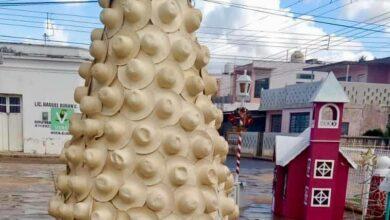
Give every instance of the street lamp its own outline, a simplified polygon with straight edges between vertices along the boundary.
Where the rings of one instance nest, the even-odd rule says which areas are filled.
[[[240,76],[237,80],[238,85],[239,89],[237,91],[237,96],[240,97],[241,101],[241,107],[244,107],[244,102],[247,97],[249,97],[251,80],[250,76],[247,75],[247,70],[244,70],[244,74]]]

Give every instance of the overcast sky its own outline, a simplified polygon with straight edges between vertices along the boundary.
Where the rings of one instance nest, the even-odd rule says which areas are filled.
[[[232,62],[237,64],[248,63],[251,56],[257,59],[281,60],[286,59],[287,53],[291,54],[294,50],[300,50],[307,54],[307,58],[317,58],[324,61],[357,60],[360,56],[365,56],[369,59],[389,56],[390,46],[389,40],[390,34],[371,32],[317,23],[312,21],[313,15],[320,15],[328,17],[358,21],[363,21],[376,16],[378,17],[367,22],[383,24],[383,28],[361,24],[357,27],[380,30],[390,32],[390,0],[303,0],[299,3],[295,0],[213,0],[219,2],[246,5],[257,10],[272,9],[274,13],[285,15],[281,16],[271,15],[251,10],[247,10],[200,0],[196,0],[196,7],[201,9],[203,13],[203,23],[198,35],[200,41],[209,47],[213,56],[212,62],[209,67],[212,72],[220,72],[225,62]],[[48,14],[51,19],[47,23],[46,14],[40,14],[23,11],[13,11],[0,8],[0,27],[3,34],[14,36],[37,38],[41,39],[44,32],[50,35],[50,39],[55,40],[89,43],[89,33],[93,27],[98,27],[98,16],[101,10],[97,4],[73,4],[69,5],[12,7],[7,8],[60,13],[68,13],[93,17],[90,18],[66,17]],[[313,17],[314,19],[333,23],[352,25],[358,24],[322,18]],[[42,28],[20,27],[4,24],[14,24],[40,27]],[[81,23],[62,21],[57,18],[64,19],[79,20]],[[86,32],[73,32],[68,29],[78,29]],[[24,18],[23,15],[38,17],[36,18]],[[329,42],[330,50],[319,50],[326,48]],[[56,27],[54,31],[45,27]],[[303,21],[297,17],[302,17],[307,20]],[[4,40],[11,40],[8,38],[0,38]],[[26,22],[14,20],[28,20]],[[332,37],[323,37],[328,34]],[[292,7],[286,7],[294,3]],[[74,26],[84,26],[79,28]]]

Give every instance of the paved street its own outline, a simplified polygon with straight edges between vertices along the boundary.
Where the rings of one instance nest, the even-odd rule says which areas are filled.
[[[21,164],[20,159],[5,160],[0,158],[0,219],[3,220],[7,219],[12,220],[37,220],[52,219],[46,213],[48,199],[53,195],[54,188],[53,183],[53,175],[63,170],[66,166],[58,164],[44,164],[40,161],[32,161],[26,158]],[[247,186],[244,195],[248,207],[242,211],[240,219],[249,220],[254,220],[259,219],[263,220],[274,219],[271,214],[271,187],[273,171],[273,164],[266,161],[242,159],[242,163],[240,179],[246,182]],[[229,158],[227,164],[233,171],[235,162],[234,158]],[[350,214],[345,219],[355,219]]]

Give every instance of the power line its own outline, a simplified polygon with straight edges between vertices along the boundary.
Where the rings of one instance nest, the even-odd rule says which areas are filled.
[[[99,18],[95,16],[90,16],[74,14],[66,13],[59,13],[49,12],[33,10],[22,9],[4,8],[0,7],[0,10],[16,11],[20,11],[32,13],[41,14],[45,14],[49,13],[53,15],[64,16],[71,17],[75,17],[91,19],[97,20]]]
[[[15,36],[7,35],[0,35],[0,37],[6,38],[17,39],[26,40],[30,40],[44,42],[46,41],[58,43],[70,44],[85,45],[91,45],[88,43],[77,42],[69,41],[52,40],[49,39],[45,40],[36,38],[26,37]]]
[[[0,3],[0,6],[19,6],[36,5],[42,5],[59,4],[71,4],[88,3],[97,3],[97,1],[95,0],[81,0],[77,1],[52,1],[28,2],[14,2],[4,3]]]

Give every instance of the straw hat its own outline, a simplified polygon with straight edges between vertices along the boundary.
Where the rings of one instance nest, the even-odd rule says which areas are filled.
[[[126,213],[128,212],[122,211],[117,211],[117,216],[116,220],[131,220],[128,214]]]
[[[176,0],[153,0],[152,3],[152,12],[151,19],[153,23],[161,28],[166,32],[174,32],[178,30],[182,22],[182,17],[181,10],[179,4]]]
[[[78,166],[82,164],[83,160],[83,155],[85,147],[81,145],[71,144],[65,151],[65,156],[69,164],[71,164],[74,166]]]
[[[216,189],[212,188],[214,187],[206,186],[201,186],[201,188],[202,194],[205,200],[206,206],[205,212],[208,213],[212,213],[218,210],[218,195]]]
[[[84,201],[76,203],[73,206],[74,215],[75,219],[82,220],[89,220],[92,209],[92,205],[93,201],[91,197],[89,197],[84,200]]]
[[[135,165],[135,158],[136,156],[134,151],[130,146],[126,146],[126,147],[112,151],[109,153],[109,157],[110,165],[117,170],[126,171],[126,173],[132,173],[134,169]]]
[[[153,80],[155,73],[155,69],[154,65],[149,57],[145,55],[138,55],[136,58],[132,59],[124,66],[120,66],[118,69],[118,79],[125,88],[130,89],[142,89],[149,85]]]
[[[116,8],[104,8],[100,14],[100,20],[105,26],[105,31],[107,35],[108,38],[110,38],[116,34],[120,29],[123,23],[123,11]]]
[[[214,215],[208,214],[201,214],[194,216],[190,219],[193,220],[214,220],[219,218],[215,217],[218,215],[216,214],[212,214]]]
[[[175,199],[176,213],[177,214],[182,217],[181,219],[189,218],[190,217],[195,215],[204,213],[204,212],[206,205],[203,196],[201,192],[197,187],[193,186],[182,186],[175,191],[174,195]]]
[[[210,164],[210,161],[205,159],[197,162],[195,165],[198,183],[201,185],[212,186],[218,184],[218,175],[216,169],[216,167],[212,164]]]
[[[127,211],[128,214],[131,220],[159,220],[159,217],[152,211],[145,207],[141,207],[143,208],[132,208]]]
[[[126,0],[121,2],[122,7],[124,13],[125,21],[124,25],[128,25],[130,27],[135,30],[138,30],[144,27],[149,21],[151,17],[151,1],[149,0]]]
[[[91,33],[91,38],[90,36],[91,41],[98,40],[102,40],[104,36],[103,37],[104,32],[104,28],[94,28]]]
[[[217,135],[213,135],[212,139],[213,141],[214,151],[214,155],[219,155],[222,160],[228,154],[229,148],[228,142],[226,141],[224,137],[221,136],[220,137],[218,133]]]
[[[140,41],[142,51],[151,57],[152,61],[155,63],[159,63],[167,58],[170,52],[170,43],[168,37],[168,35],[163,32],[159,27],[152,25],[147,25],[147,26],[137,32],[139,36],[141,43]]]
[[[90,219],[93,220],[115,220],[117,216],[117,212],[116,210],[111,203],[107,202],[94,202],[92,211]]]
[[[122,27],[122,29],[111,39],[110,40],[108,52],[110,56],[109,55],[109,60],[113,63],[117,65],[124,65],[133,58],[137,55],[140,49],[140,41],[136,32],[132,31],[128,28],[124,27]]]
[[[53,196],[49,201],[48,207],[48,211],[49,215],[53,216],[54,217],[60,217],[59,207],[64,203],[63,200],[60,196],[56,195],[57,196]]]
[[[161,132],[159,128],[154,125],[156,124],[149,122],[144,122],[137,124],[137,125],[134,129],[130,143],[130,144],[137,154],[148,154],[153,152],[156,151],[159,146],[161,142],[160,135]]]
[[[195,45],[190,35],[183,32],[176,32],[174,33],[169,35],[169,39],[172,45],[171,50],[172,57],[179,63],[180,67],[184,70],[186,70],[190,68],[194,65],[196,58],[196,54]]]
[[[205,86],[205,95],[210,95],[212,96],[216,94],[218,90],[218,85],[215,77],[209,75],[206,69],[207,68],[202,68],[201,73],[201,75],[203,79]]]
[[[213,145],[212,140],[210,136],[206,131],[202,130],[197,130],[193,132],[192,131],[190,138],[190,148],[192,153],[190,156],[190,158],[196,161],[205,158],[211,159],[213,155]]]
[[[80,76],[81,77],[86,80],[89,80],[91,76],[91,74],[90,70],[92,66],[92,63],[88,61],[83,61],[85,62],[82,62],[79,66],[78,72]]]
[[[210,60],[210,53],[209,48],[203,45],[199,45],[198,50],[197,48],[197,53],[195,63],[195,67],[199,70],[200,70],[208,64]]]
[[[154,95],[153,97],[151,90],[146,90],[132,89],[130,90],[125,90],[125,99],[124,104],[121,110],[121,114],[122,114],[127,118],[131,120],[140,120],[147,117],[149,115],[150,115],[153,110],[154,106]]]
[[[88,195],[90,191],[92,186],[92,182],[90,178],[86,172],[83,173],[85,174],[79,173],[81,174],[71,176],[69,180],[69,186],[71,190],[72,190],[77,202],[79,202],[85,199]]]
[[[147,190],[146,207],[147,207],[151,210],[161,219],[169,215],[173,210],[174,209],[173,194],[172,190],[166,185],[162,183],[161,183],[159,184],[158,184],[148,188]]]
[[[198,30],[201,24],[202,20],[202,14],[200,10],[192,7],[188,7],[183,13],[183,21],[182,25],[181,30],[183,30],[190,34],[194,33],[197,29]]]
[[[158,151],[154,152],[154,153],[138,157],[136,164],[135,172],[138,177],[142,178],[143,181],[147,186],[154,185],[160,182],[165,175],[165,164],[163,156]]]
[[[142,180],[135,176],[127,176],[124,180],[124,184],[120,187],[118,193],[112,201],[115,207],[121,210],[125,211],[131,208],[138,207],[142,207],[145,203],[147,195],[145,192],[147,191],[147,188],[142,181]]]
[[[228,167],[223,164],[219,161],[218,162],[214,161],[213,164],[216,168],[218,178],[218,182],[221,183],[222,183],[226,181],[230,173],[230,171]]]
[[[70,178],[65,172],[58,174],[56,178],[56,184],[55,184],[58,189],[64,194],[66,198],[70,195],[71,190],[68,183]]]
[[[86,118],[82,120],[82,121],[84,129],[84,135],[89,138],[93,138],[102,136],[104,131],[103,130],[104,126],[104,122],[102,121],[103,120]]]
[[[232,173],[231,172],[228,176],[226,181],[225,182],[225,187],[224,187],[226,192],[228,193],[233,190],[234,186],[234,177]]]
[[[203,95],[199,95],[197,99],[196,100],[196,106],[200,109],[203,114],[206,125],[213,121],[218,117],[218,108],[212,103],[210,98],[207,96]]]
[[[79,86],[78,88],[77,86],[74,92],[74,100],[76,103],[80,103],[80,102],[83,97],[88,95],[88,87],[84,86]]]
[[[182,114],[182,110],[181,97],[176,93],[172,91],[167,91],[163,90],[165,91],[160,91],[156,93],[156,103],[153,116],[154,116],[152,120],[157,122],[160,126],[161,127],[165,127],[167,126],[176,124],[179,120]]]
[[[96,82],[98,83],[99,87],[104,86],[106,86],[112,83],[115,78],[117,70],[115,65],[111,64],[113,63],[107,62],[105,63],[95,63],[91,68],[91,74]]]
[[[133,124],[132,124],[127,120],[126,120],[121,116],[117,116],[119,117],[113,118],[110,120],[106,121],[105,125],[104,126],[104,134],[102,138],[102,140],[107,148],[110,150],[113,150],[122,148],[128,144],[130,140],[131,135],[133,131]]]
[[[218,115],[215,121],[215,128],[218,129],[220,128],[223,122],[223,114],[222,110],[218,109]]]
[[[64,220],[73,220],[74,218],[73,210],[73,206],[72,204],[68,204],[62,203],[59,207],[58,209],[60,214],[61,219]]]
[[[70,119],[69,124],[69,132],[74,138],[78,138],[82,136],[83,134],[83,124],[81,120],[81,114],[79,113],[73,113],[73,114]]]
[[[174,155],[186,157],[188,153],[189,143],[189,141],[186,133],[180,128],[176,126],[172,126],[174,127],[167,127],[163,129],[162,134],[163,134],[161,139],[162,139],[161,147],[159,149],[160,153],[161,152],[166,156],[172,156]]]
[[[197,71],[192,68],[186,71],[185,72],[185,85],[183,90],[181,93],[184,99],[190,102],[194,103],[197,97],[204,89],[204,83],[202,79],[199,75]]]
[[[184,103],[183,108],[183,112],[182,116],[179,121],[179,123],[184,130],[188,132],[195,130],[197,127],[203,124],[204,124],[204,120],[200,111],[198,108],[190,104],[186,103]]]
[[[119,82],[114,83],[114,84],[110,86],[106,86],[101,88],[98,92],[98,96],[102,104],[102,109],[101,114],[104,115],[109,116],[113,115],[119,111],[123,104],[124,100],[123,89],[119,83]]]
[[[107,55],[108,47],[108,41],[102,40],[93,40],[91,44],[89,50],[91,56],[95,58],[96,62],[103,62],[105,59]]]
[[[89,168],[89,172],[91,176],[95,176],[99,174],[103,169],[108,154],[107,149],[104,144],[101,140],[94,140],[88,144],[86,149],[84,152],[84,164]]]
[[[171,156],[167,161],[166,170],[167,168],[167,174],[164,181],[165,182],[169,185],[174,188],[179,187],[183,185],[196,185],[196,180],[195,169],[193,165],[187,158],[180,156]]]
[[[120,174],[114,170],[112,169],[105,169],[101,174],[96,177],[93,185],[91,194],[94,199],[101,202],[105,202],[111,200],[116,194],[122,182],[120,178]]]
[[[184,76],[182,71],[178,65],[178,64],[174,62],[169,60],[165,60],[164,62],[157,64],[156,69],[156,76],[154,81],[152,85],[152,88],[168,89],[173,91],[179,94],[183,89],[184,85]]]
[[[102,104],[98,97],[94,96],[85,96],[81,99],[80,104],[80,110],[88,116],[93,116],[101,112],[102,108]]]
[[[222,216],[227,216],[233,214],[236,208],[236,206],[235,201],[231,198],[226,197],[224,196],[220,196],[219,201],[219,209]]]

